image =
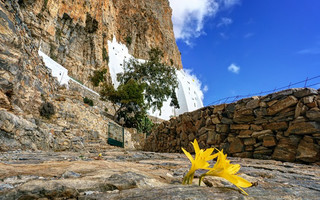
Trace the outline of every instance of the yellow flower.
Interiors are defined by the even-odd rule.
[[[223,150],[216,153],[218,154],[218,158],[216,163],[213,168],[210,168],[208,172],[200,176],[199,182],[199,186],[204,176],[216,176],[221,177],[227,180],[239,188],[244,194],[249,195],[240,187],[244,187],[244,188],[252,186],[252,184],[248,181],[240,177],[236,174],[240,169],[240,165],[238,164],[230,164],[230,160],[226,159],[227,155],[228,154],[223,154]]]
[[[206,150],[200,149],[198,143],[196,139],[195,139],[193,143],[191,142],[193,145],[195,152],[195,158],[193,158],[189,152],[187,152],[183,147],[182,149],[185,154],[191,162],[193,164],[192,165],[189,171],[184,178],[182,184],[191,184],[194,176],[195,171],[199,169],[208,169],[209,165],[210,165],[207,161],[211,160],[217,157],[218,154],[211,155],[214,150],[214,148],[210,148]]]

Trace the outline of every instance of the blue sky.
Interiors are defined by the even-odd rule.
[[[204,93],[204,105],[208,105],[218,99],[230,96],[251,94],[274,89],[311,77],[320,75],[320,0],[169,0],[173,11],[173,17],[174,29],[184,68],[191,69],[201,82]],[[311,83],[320,83],[320,78],[309,82]],[[320,88],[317,84],[314,88]]]

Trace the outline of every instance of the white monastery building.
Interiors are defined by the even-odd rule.
[[[147,112],[151,115],[165,120],[169,120],[173,116],[177,116],[186,112],[190,112],[198,109],[203,107],[203,94],[200,88],[200,84],[196,78],[182,70],[176,70],[178,81],[178,87],[176,90],[177,97],[180,107],[179,109],[174,109],[176,108],[170,106],[171,99],[169,99],[163,104],[163,108],[161,110],[161,116],[159,111],[153,112],[150,110]],[[114,36],[113,41],[108,41],[109,59],[109,68],[111,77],[115,88],[119,87],[119,83],[117,80],[117,74],[123,72],[124,63],[129,61],[133,56],[129,54],[128,49],[124,44],[118,43]],[[53,60],[48,56],[39,50],[38,52],[39,56],[43,57],[46,66],[51,69],[52,76],[57,78],[61,86],[64,84],[68,86],[69,79],[70,80],[80,84],[68,76],[68,70]],[[99,94],[86,87],[82,85],[85,88],[99,95]],[[144,62],[144,60],[139,60],[140,62]]]
[[[178,88],[176,91],[177,97],[180,107],[179,109],[175,109],[170,106],[171,99],[163,103],[163,107],[161,110],[161,116],[159,111],[153,112],[150,109],[149,114],[156,117],[167,120],[173,116],[177,116],[183,113],[194,111],[204,106],[202,101],[203,97],[203,94],[200,88],[200,85],[196,79],[192,76],[187,73],[183,70],[176,70],[178,80],[179,84]],[[129,54],[128,49],[124,44],[118,43],[114,36],[113,41],[108,41],[109,59],[109,67],[112,80],[115,87],[118,87],[119,83],[116,79],[118,73],[124,72],[123,71],[124,62],[128,62],[133,56]],[[143,59],[139,61],[144,62]]]

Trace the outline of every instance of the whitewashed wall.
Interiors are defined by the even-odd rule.
[[[52,72],[52,76],[57,78],[60,85],[62,85],[64,84],[68,86],[68,81],[69,83],[70,78],[68,75],[68,70],[53,60],[48,56],[46,54],[39,50],[38,52],[39,56],[41,56],[42,57],[44,62],[47,68],[48,67]]]

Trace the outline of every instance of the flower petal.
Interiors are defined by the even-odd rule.
[[[194,161],[194,160],[190,153],[188,152],[183,148],[180,149],[182,149],[184,153],[188,158],[191,162],[192,164]]]
[[[214,154],[210,156],[208,156],[207,161],[215,159],[217,157],[218,157],[219,154],[217,153],[215,154]]]
[[[193,143],[191,142],[193,145],[196,155],[199,153],[200,149],[198,143],[196,139],[195,138]]]
[[[241,177],[237,176],[237,180],[238,180],[237,186],[247,188],[247,187],[251,187],[252,185],[252,183],[248,181]]]
[[[229,164],[229,167],[227,169],[228,173],[232,174],[233,175],[237,173],[240,169],[240,165],[238,164]]]
[[[204,176],[216,176],[221,177],[227,180],[239,188],[244,194],[249,195],[240,187],[249,187],[253,185],[248,181],[243,178],[236,175],[235,175],[240,169],[240,165],[238,164],[230,164],[230,160],[227,159],[227,155],[223,154],[223,150],[219,151],[218,149],[218,154],[217,152],[218,157],[217,161],[213,167],[214,168],[207,168],[208,172],[200,176],[200,179],[199,186],[201,181]],[[213,156],[217,154],[212,155]]]
[[[203,153],[203,156],[207,158],[207,157],[211,155],[214,150],[214,148],[208,148],[210,149],[206,149]]]
[[[232,184],[237,185],[238,181],[237,176],[233,175],[231,175],[227,173],[223,172],[225,173],[220,173],[219,177],[221,177],[227,180],[232,183]]]

